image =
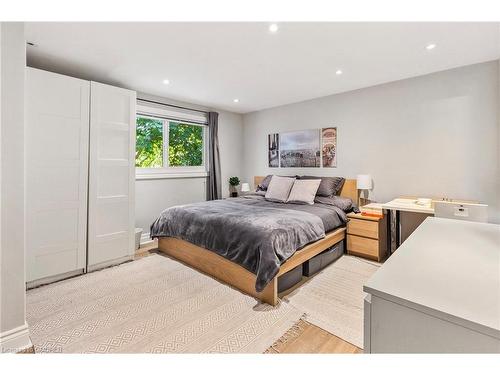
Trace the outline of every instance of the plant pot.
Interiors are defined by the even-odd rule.
[[[237,186],[231,185],[229,187],[230,197],[234,197],[233,198],[238,196],[238,193]]]

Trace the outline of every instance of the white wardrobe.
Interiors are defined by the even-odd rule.
[[[33,286],[119,263],[132,258],[134,253],[134,209],[136,92],[27,67],[26,82],[25,158],[26,162],[26,278],[29,286]]]

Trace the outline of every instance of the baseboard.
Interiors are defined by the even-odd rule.
[[[141,246],[144,245],[152,243],[153,241],[150,237],[150,233],[145,233],[143,232],[141,236],[140,242]]]
[[[79,275],[84,274],[84,269],[80,269],[76,270],[61,274],[47,277],[27,282],[26,285],[26,289],[30,289],[44,285],[49,284],[69,278]]]
[[[121,264],[122,263],[133,260],[134,256],[135,255],[127,255],[127,256],[107,261],[92,265],[88,265],[87,268],[87,273],[92,272],[109,267]]]
[[[0,333],[0,353],[17,353],[29,350],[33,346],[29,336],[29,329],[27,323],[23,323],[25,324],[5,332]]]

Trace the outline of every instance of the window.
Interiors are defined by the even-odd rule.
[[[136,172],[138,178],[162,178],[180,174],[185,175],[206,176],[206,152],[205,141],[207,128],[205,125],[159,117],[138,113],[136,120]]]
[[[163,168],[163,121],[159,119],[137,116],[136,123],[136,167],[141,168]]]
[[[202,126],[170,121],[169,120],[168,141],[168,165],[174,167],[198,167],[203,166],[204,159],[203,134],[203,130]]]

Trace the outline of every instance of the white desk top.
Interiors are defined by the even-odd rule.
[[[364,209],[377,210],[382,210],[382,203],[377,203],[373,202],[371,203],[360,207],[360,209],[366,208]]]
[[[395,210],[420,213],[434,214],[434,209],[435,208],[416,204],[414,199],[402,198],[398,198],[383,204],[380,206],[384,209]]]
[[[500,339],[500,225],[462,221],[458,220],[428,217],[368,281],[364,287],[364,291],[399,304],[410,307]]]

